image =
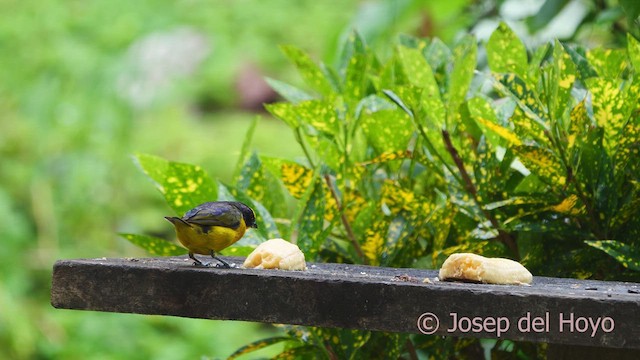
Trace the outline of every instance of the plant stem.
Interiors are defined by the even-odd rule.
[[[415,347],[411,341],[410,339],[407,339],[405,343],[405,347],[411,360],[418,360],[419,358],[416,351]]]
[[[582,203],[583,203],[591,219],[593,228],[596,236],[599,239],[606,239],[606,235],[600,226],[601,220],[596,215],[594,210],[580,186],[573,171],[573,169],[570,165],[563,147],[562,147],[561,143],[554,138],[551,133],[545,130],[545,134],[549,139],[554,147],[558,150],[562,164],[566,170],[567,176],[567,183],[572,183],[576,190],[577,195]]]
[[[464,187],[474,200],[474,201],[484,215],[498,232],[498,240],[508,247],[517,261],[520,257],[517,244],[513,238],[506,232],[502,230],[498,222],[489,211],[485,210],[478,199],[477,190],[464,166],[464,164],[458,152],[453,145],[449,134],[447,130],[443,129],[442,132],[442,136],[447,150],[451,156],[459,171],[462,178]]]
[[[329,175],[324,175],[324,179],[329,189],[332,196],[335,200],[338,211],[340,214],[341,221],[344,227],[347,234],[348,239],[352,244],[357,254],[365,265],[368,264],[367,258],[364,255],[359,243],[356,238],[354,234],[351,226],[344,212],[344,210],[336,192],[331,182]]]
[[[299,127],[298,126],[295,130],[294,134],[297,141],[300,145],[311,167],[315,169],[315,165],[314,164],[311,156],[305,144]]]

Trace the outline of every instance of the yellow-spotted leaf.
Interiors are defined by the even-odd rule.
[[[640,182],[640,113],[635,113],[623,130],[622,134],[625,135],[620,137],[615,158],[616,172],[621,173],[625,172],[629,174],[635,174],[635,180]]]
[[[437,69],[445,67],[451,62],[452,58],[452,52],[446,44],[437,38],[433,38],[426,47],[424,51],[424,55],[427,61],[430,65],[432,69]]]
[[[383,220],[371,222],[370,226],[363,231],[364,237],[364,242],[361,247],[364,254],[367,259],[369,264],[373,266],[379,266],[381,261],[381,256],[386,245],[386,236],[389,223],[390,222]]]
[[[588,130],[591,125],[591,120],[588,114],[585,101],[583,100],[575,106],[572,110],[570,114],[570,121],[568,135],[567,134],[568,149],[572,150],[575,146],[576,140],[585,134]]]
[[[171,207],[175,209],[178,214],[183,214],[194,207],[205,202],[217,200],[216,183],[200,166],[188,164],[171,162],[167,174],[165,182],[165,190],[166,188],[165,198]]]
[[[604,252],[615,259],[625,267],[635,271],[640,271],[640,250],[624,243],[613,240],[597,240],[595,241],[585,241],[586,244]]]
[[[609,49],[597,48],[587,52],[586,57],[589,62],[599,75],[600,77],[608,79],[619,79],[628,66],[627,53],[624,49]]]
[[[367,331],[336,328],[322,328],[312,327],[310,330],[314,337],[318,341],[318,345],[324,347],[330,346],[331,349],[336,359],[357,359],[362,346],[370,339],[371,332]],[[297,357],[296,359],[307,359],[305,358]],[[314,358],[319,358],[319,356],[315,356]]]
[[[570,215],[575,216],[581,215],[585,213],[585,209],[584,205],[580,203],[577,195],[572,194],[559,203],[548,208],[553,211],[558,213]]]
[[[561,188],[565,186],[567,180],[565,171],[560,160],[548,150],[543,148],[523,145],[515,148],[516,153],[521,161],[529,171],[553,187]]]
[[[328,137],[321,134],[313,134],[310,131],[305,138],[309,146],[323,163],[331,169],[336,170],[341,168],[344,162],[344,153],[337,142],[334,137]]]
[[[433,121],[437,123],[444,123],[446,113],[440,93],[439,87],[434,77],[433,71],[424,56],[421,49],[414,49],[403,47],[398,48],[399,56],[411,85],[421,90],[421,99],[422,107],[428,110],[427,116]],[[402,90],[396,89],[396,93],[407,103],[406,94],[402,94]]]
[[[164,196],[168,204],[181,216],[189,210],[198,205],[210,201],[215,201],[217,198],[217,185],[200,166],[182,163],[168,161],[155,156],[144,154],[140,154],[135,157],[142,170],[156,183],[158,189]]]
[[[363,114],[361,121],[361,126],[363,131],[371,143],[376,149],[380,153],[386,152],[399,151],[407,149],[409,142],[414,133],[413,124],[410,117],[404,112],[393,110],[382,110],[376,112]]]
[[[260,159],[256,153],[253,153],[243,167],[241,172],[236,181],[236,188],[252,199],[262,204],[278,216],[282,214],[286,213],[286,207],[285,198],[280,184],[277,178],[264,168]]]
[[[628,119],[632,109],[628,103],[627,94],[623,93],[617,81],[601,78],[592,78],[587,81],[587,85],[592,95],[592,99],[593,115],[597,126],[603,128],[605,137],[604,141],[605,147],[610,153],[617,145],[622,131]]]
[[[315,345],[302,345],[291,348],[285,350],[271,358],[271,360],[292,360],[314,358],[317,354],[319,348]]]
[[[363,197],[361,196],[354,190],[349,189],[349,191],[342,193],[340,208],[338,205],[335,198],[329,189],[325,189],[325,201],[327,210],[324,212],[325,220],[331,222],[339,216],[340,216],[339,209],[341,208],[348,222],[352,223],[361,210],[367,203]]]
[[[295,106],[298,117],[301,121],[312,126],[317,130],[323,133],[335,136],[339,130],[339,121],[335,106],[336,105],[330,102],[318,100],[310,100],[301,102]]]
[[[284,53],[295,65],[305,82],[313,89],[322,95],[327,96],[331,95],[334,91],[331,84],[327,79],[320,67],[303,51],[293,46],[282,46],[281,48]]]
[[[325,193],[323,184],[318,178],[306,192],[306,196],[301,199],[301,205],[303,208],[300,216],[297,220],[298,232],[297,244],[310,259],[314,259],[320,250],[325,240],[326,236],[324,232],[325,196]]]
[[[549,140],[545,134],[545,125],[533,120],[531,116],[528,116],[526,112],[519,107],[516,107],[509,121],[514,124],[514,130],[518,137],[524,142],[530,142],[532,141],[539,144],[547,144]]]
[[[598,76],[598,74],[584,56],[577,51],[569,45],[563,44],[564,49],[569,55],[576,66],[577,72],[581,80],[585,81],[587,79]]]
[[[400,150],[396,151],[391,151],[385,152],[374,158],[370,160],[362,162],[357,165],[364,166],[374,164],[378,164],[398,160],[402,160],[412,158],[412,152],[408,150]]]
[[[188,251],[184,248],[163,239],[151,236],[134,234],[121,233],[120,236],[133,244],[146,250],[150,255],[167,256],[176,256],[186,254]]]
[[[292,341],[297,339],[285,336],[279,336],[277,337],[273,337],[260,340],[250,343],[242,347],[237,350],[226,359],[228,360],[236,359],[241,356],[264,348],[278,343]]]
[[[577,77],[575,66],[570,57],[564,50],[560,43],[556,40],[553,50],[553,62],[551,74],[551,78],[547,82],[547,90],[545,96],[550,107],[549,112],[553,115],[555,119],[563,119],[564,114],[569,108],[571,97],[571,92],[574,83]]]
[[[546,110],[535,92],[527,86],[523,79],[514,74],[509,74],[505,75],[499,74],[494,74],[497,81],[496,86],[499,91],[506,95],[511,97],[528,118],[532,120],[545,129],[549,129],[548,119],[546,114]]]
[[[294,129],[300,127],[300,121],[298,117],[298,113],[296,107],[293,103],[285,102],[278,102],[280,103],[265,104],[265,109],[274,116],[284,121],[290,128]]]
[[[495,146],[500,144],[503,142],[497,140],[500,138],[506,140],[511,145],[520,145],[523,143],[516,134],[505,126],[501,126],[494,110],[489,102],[483,98],[479,97],[475,97],[470,99],[467,105],[471,115],[476,121],[489,141],[489,143]]]
[[[396,185],[391,181],[386,181],[382,187],[382,203],[388,207],[392,214],[396,214],[401,211],[405,211],[412,214],[418,214],[425,217],[432,213],[435,209],[435,207],[430,201],[408,189],[406,189]]]
[[[367,55],[361,54],[355,54],[350,59],[347,66],[343,94],[346,98],[355,101],[359,101],[365,94],[367,83],[367,77],[366,75],[369,64]]]
[[[283,162],[280,167],[281,179],[285,187],[295,198],[300,199],[308,189],[314,176],[312,170],[293,162]]]
[[[511,73],[516,74],[521,78],[526,79],[527,73],[527,52],[523,43],[509,27],[506,23],[501,23],[498,27],[492,34],[487,44],[487,54],[490,70],[495,73],[506,74]]]

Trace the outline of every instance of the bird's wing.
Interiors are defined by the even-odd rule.
[[[226,203],[205,203],[187,212],[183,218],[186,222],[202,226],[220,226],[234,229],[238,227],[242,218],[242,213],[235,207]]]

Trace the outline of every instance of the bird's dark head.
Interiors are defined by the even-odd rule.
[[[255,213],[254,212],[251,208],[244,204],[240,202],[232,202],[232,204],[240,210],[243,216],[244,221],[247,227],[257,228],[258,227],[256,221]]]

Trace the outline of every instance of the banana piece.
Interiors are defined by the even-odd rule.
[[[470,253],[460,253],[450,255],[443,264],[439,272],[439,280],[462,280],[492,284],[505,284],[528,285],[532,282],[532,275],[524,266],[517,262],[512,260],[501,258],[488,258],[478,255]]]
[[[243,265],[246,268],[269,269],[298,270],[306,270],[306,264],[304,255],[297,245],[293,244],[282,239],[271,239],[259,245],[246,259]]]

